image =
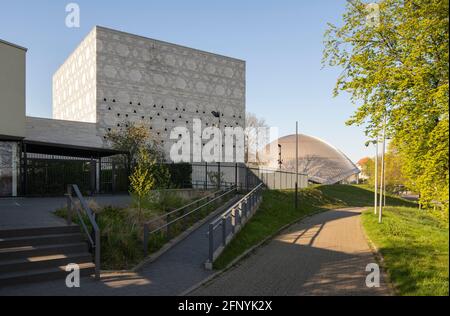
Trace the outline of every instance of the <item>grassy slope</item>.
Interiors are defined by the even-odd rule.
[[[382,254],[391,279],[396,287],[398,294],[403,295],[449,295],[448,275],[449,263],[449,233],[448,228],[435,218],[418,209],[401,207],[389,207],[384,212],[384,219],[382,224],[378,224],[376,216],[370,211],[363,213],[363,224],[368,235],[377,246]]]
[[[374,204],[374,190],[369,189],[365,186],[347,185],[331,185],[327,186],[320,186],[316,188],[321,191],[325,195],[339,199],[345,204],[349,206],[362,207],[366,206],[370,206]],[[414,207],[416,204],[410,201],[405,200],[397,197],[388,195],[386,198],[386,204],[393,206],[409,206]]]
[[[263,202],[260,208],[248,224],[242,229],[217,260],[213,266],[218,269],[223,268],[233,260],[250,248],[274,233],[284,226],[295,221],[299,220],[307,215],[322,211],[328,208],[333,208],[353,206],[367,206],[373,204],[373,192],[357,186],[345,185],[336,185],[332,186],[317,186],[300,191],[300,208],[295,211],[294,202],[294,191],[265,191]],[[414,205],[407,201],[391,197],[387,199],[387,203],[393,205]]]

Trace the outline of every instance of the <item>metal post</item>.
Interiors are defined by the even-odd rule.
[[[238,188],[238,163],[236,163],[235,166],[235,187]]]
[[[295,209],[299,208],[298,207],[298,167],[299,159],[298,154],[299,156],[298,147],[299,147],[298,144],[299,137],[298,136],[298,120],[296,123],[296,172],[295,191]]]
[[[385,152],[386,132],[386,116],[384,120],[383,135],[382,155],[381,166],[381,177],[380,192],[379,211],[379,223],[382,223],[382,219],[383,201],[383,194],[385,183],[384,183],[385,163]]]
[[[245,182],[246,186],[246,190],[247,192],[249,188],[248,179],[248,167],[245,167],[246,173],[246,177]]]
[[[100,251],[101,247],[100,242],[100,233],[101,232],[97,231],[95,233],[95,277],[98,281],[100,278],[100,273],[101,269],[100,262],[100,255],[101,255]]]
[[[384,166],[385,164],[383,175],[384,190],[383,193],[383,206],[386,206],[386,161],[387,157],[385,152],[384,159]]]
[[[214,226],[211,222],[209,225],[209,260],[211,264],[213,263],[214,251]]]
[[[95,193],[96,191],[96,162],[93,157],[91,157],[90,162],[90,179],[91,193],[92,197]]]
[[[205,162],[205,180],[204,187],[206,191],[208,188],[208,164],[209,163]]]
[[[234,208],[231,212],[231,217],[232,215],[231,221],[232,235],[234,235],[236,231],[236,221],[237,223],[236,215],[237,211],[236,213],[236,208]]]
[[[378,135],[377,137],[374,144],[375,144],[375,153],[376,151],[375,160],[375,183],[374,207],[374,212],[375,216],[377,214],[378,192]]]
[[[217,163],[218,169],[218,187],[220,190],[221,186],[221,173],[220,162]]]
[[[72,225],[72,216],[73,208],[71,196],[72,196],[72,189],[71,185],[67,185],[67,223],[68,225]]]
[[[101,155],[98,159],[99,163],[98,183],[99,183],[98,187],[100,188],[98,188],[99,194],[102,190],[102,186],[101,188],[102,180],[102,159]],[[129,177],[128,175],[127,179]]]
[[[222,240],[223,238],[222,243],[224,247],[226,244],[226,236],[227,238],[226,230],[227,226],[226,228],[226,219],[224,216],[222,219]]]
[[[115,172],[115,164],[114,160],[111,161],[112,167],[112,175],[111,173],[112,181],[112,194],[114,194],[116,189]]]
[[[24,158],[23,164],[24,168],[23,173],[23,195],[27,195],[28,191],[28,167],[27,150],[27,146],[24,142],[23,147],[23,160]]]

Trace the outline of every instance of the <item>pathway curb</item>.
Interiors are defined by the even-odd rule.
[[[399,291],[398,291],[389,274],[385,262],[384,258],[379,249],[376,245],[371,239],[368,235],[361,220],[360,224],[366,240],[373,254],[381,269],[381,272],[388,288],[391,296],[395,296],[398,295]]]
[[[208,283],[233,267],[243,259],[274,238],[278,235],[283,231],[296,224],[312,216],[325,212],[333,210],[334,209],[323,209],[304,216],[296,220],[285,225],[255,245],[248,249],[243,253],[230,262],[226,267],[216,272],[202,281],[193,286],[180,294],[179,296],[185,296],[194,291],[200,287]]]

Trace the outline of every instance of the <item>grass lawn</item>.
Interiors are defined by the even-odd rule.
[[[342,201],[345,205],[357,207],[361,207],[370,206],[374,204],[374,191],[370,188],[365,185],[329,185],[325,186],[318,186],[317,189],[327,196],[333,197]],[[393,206],[407,206],[414,207],[416,204],[410,201],[396,197],[397,196],[387,195],[386,198],[386,204]]]
[[[375,215],[370,211],[364,212],[362,220],[367,234],[379,249],[384,258],[386,267],[399,295],[449,295],[449,234],[448,225],[423,211],[416,208],[396,207],[388,207],[384,212],[383,224],[379,224]]]
[[[276,232],[284,226],[288,224],[299,220],[308,215],[332,208],[370,206],[373,202],[374,192],[359,186],[347,185],[325,185],[323,186],[315,186],[307,189],[301,190],[299,194],[300,206],[298,210],[295,210],[294,203],[294,191],[270,191],[268,190],[264,192],[263,201],[260,208],[254,216],[230,243],[214,264],[214,268],[221,269],[225,267],[233,260],[250,248]],[[389,197],[386,202],[391,205],[415,205],[405,200],[393,197]]]

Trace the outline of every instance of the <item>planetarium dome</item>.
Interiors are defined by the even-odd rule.
[[[333,184],[341,182],[351,177],[360,173],[359,168],[342,152],[333,146],[320,139],[310,136],[299,134],[298,148],[299,152],[299,173],[307,174],[309,181],[321,184]],[[295,172],[296,154],[296,134],[280,138],[266,147],[266,153],[261,156],[272,167],[278,167],[279,152],[276,144],[280,145],[282,165],[281,169],[287,171]],[[267,149],[270,145],[272,150]]]

